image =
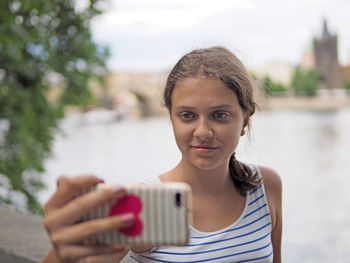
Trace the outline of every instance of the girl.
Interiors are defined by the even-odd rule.
[[[182,57],[169,74],[164,93],[164,101],[169,113],[178,147],[182,154],[182,159],[175,168],[157,177],[158,183],[180,181],[188,184],[192,187],[193,201],[193,224],[190,228],[190,243],[184,247],[158,247],[142,253],[132,252],[128,255],[128,262],[281,262],[281,234],[282,230],[281,181],[277,173],[269,168],[241,163],[235,158],[235,150],[241,137],[249,127],[250,117],[255,111],[252,81],[243,65],[234,54],[222,47],[195,50]],[[112,218],[95,220],[75,225],[71,224],[91,208],[108,200],[121,198],[126,192],[122,188],[108,189],[91,193],[72,201],[72,197],[79,190],[97,183],[99,179],[89,176],[73,178],[61,177],[58,181],[58,189],[46,206],[45,226],[49,233],[54,247],[44,262],[96,262],[116,262],[125,256],[127,249],[118,246],[104,247],[86,247],[81,242],[89,235],[118,227],[123,227],[133,224],[133,216],[128,214]]]

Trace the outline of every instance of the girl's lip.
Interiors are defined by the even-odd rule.
[[[209,153],[217,149],[217,147],[201,146],[191,146],[191,148],[195,149],[193,150],[199,153]]]
[[[203,146],[199,146],[201,145],[197,146],[190,146],[193,148],[197,148],[210,149],[216,149],[217,147]]]

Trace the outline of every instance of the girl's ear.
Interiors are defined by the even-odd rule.
[[[244,136],[246,132],[246,127],[248,126],[249,122],[249,117],[245,116],[244,119],[241,132],[241,136]]]
[[[242,127],[242,128],[240,136],[244,136],[246,131],[245,132],[245,127]]]

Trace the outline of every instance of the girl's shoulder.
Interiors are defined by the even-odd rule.
[[[265,189],[268,195],[270,195],[269,194],[274,196],[277,195],[279,196],[282,190],[282,181],[280,176],[276,171],[271,168],[263,166],[258,166],[259,171],[264,183]]]
[[[275,225],[279,225],[279,223],[282,217],[282,182],[281,178],[278,173],[274,170],[270,168],[263,166],[258,166],[260,173],[261,177],[262,177],[266,195],[266,198],[269,206],[273,230],[275,227]]]

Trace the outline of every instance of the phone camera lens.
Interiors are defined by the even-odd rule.
[[[181,194],[180,193],[176,193],[175,196],[175,204],[177,207],[181,207]]]

